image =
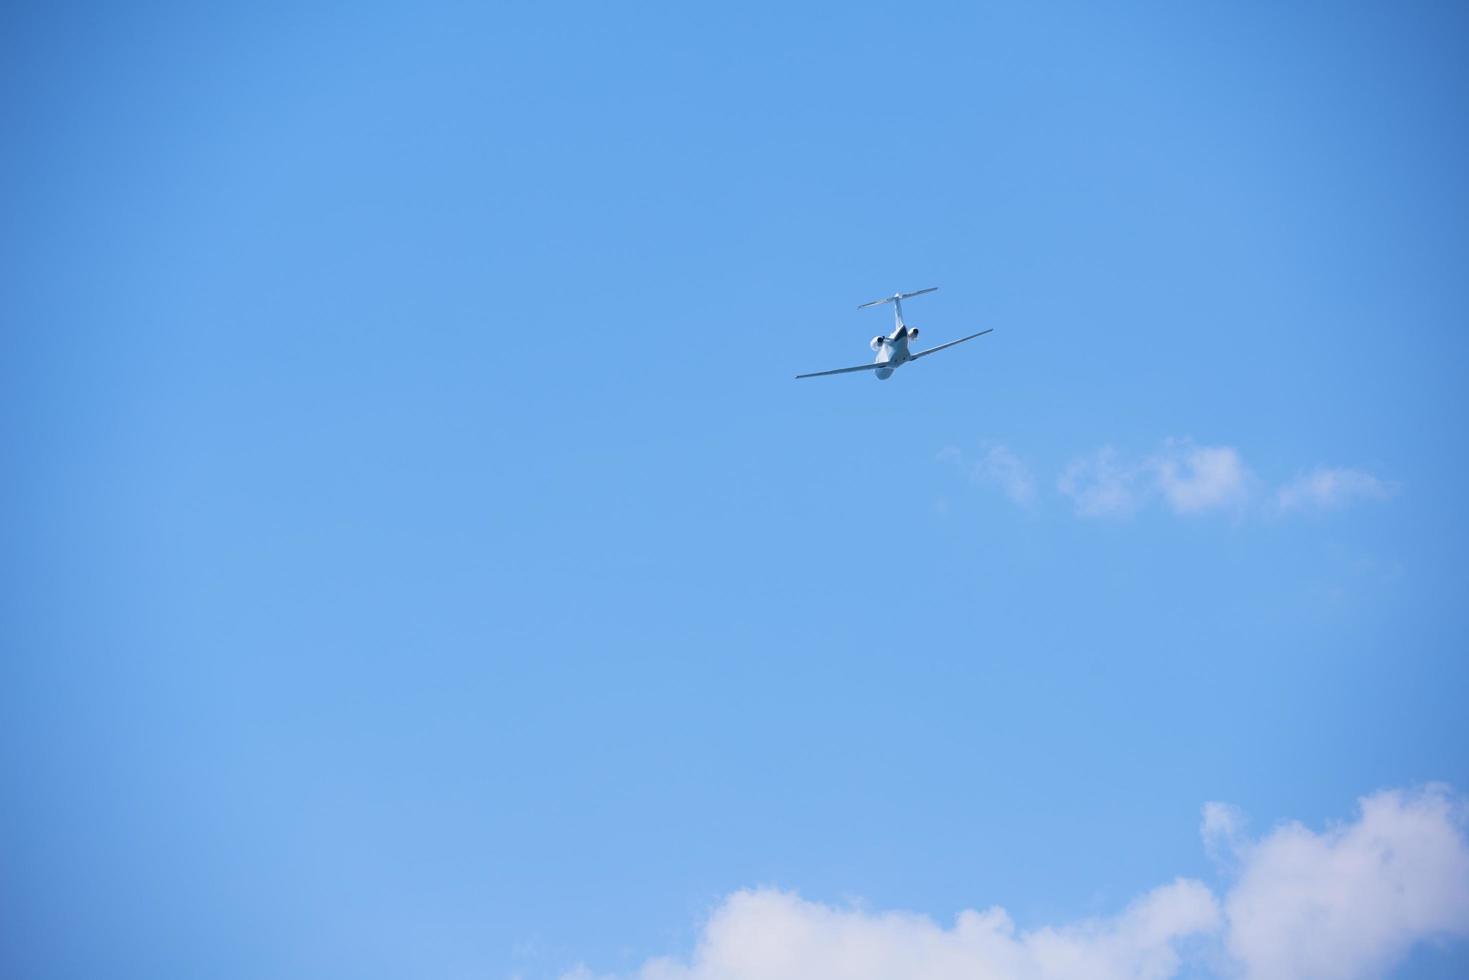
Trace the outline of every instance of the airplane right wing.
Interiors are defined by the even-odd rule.
[[[912,354],[909,359],[916,360],[925,356],[992,332],[994,328],[990,328],[975,334],[974,334]]]
[[[838,374],[877,369],[890,366],[887,362],[875,362],[861,365],[826,371],[797,375],[796,379]]]

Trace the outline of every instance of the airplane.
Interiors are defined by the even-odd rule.
[[[909,351],[909,342],[919,335],[919,329],[904,324],[901,301],[935,291],[939,287],[930,287],[909,293],[900,293],[859,305],[859,309],[891,303],[895,306],[895,327],[891,334],[873,337],[869,344],[876,353],[876,360],[871,363],[838,369],[797,375],[796,379],[872,370],[880,381],[890,377],[899,366],[991,332],[993,328],[915,353]]]

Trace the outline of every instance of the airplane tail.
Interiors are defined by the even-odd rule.
[[[936,291],[937,287],[929,287],[924,289],[906,293],[896,293],[890,297],[886,297],[862,304],[857,309],[862,309],[884,304],[891,303],[895,305],[895,327],[905,327],[902,314],[901,300]]]

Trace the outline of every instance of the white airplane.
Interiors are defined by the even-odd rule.
[[[919,335],[919,329],[905,325],[903,318],[901,300],[935,291],[939,287],[931,287],[908,293],[897,293],[892,296],[859,305],[858,310],[891,302],[895,308],[895,327],[891,334],[873,337],[869,344],[876,353],[875,362],[840,369],[797,375],[796,379],[863,371],[875,371],[878,380],[887,380],[899,366],[991,332],[993,328],[918,352],[910,352],[908,343]]]

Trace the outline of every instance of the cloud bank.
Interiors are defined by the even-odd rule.
[[[1419,941],[1469,935],[1469,851],[1463,833],[1463,806],[1441,789],[1414,794],[1383,792],[1362,800],[1357,821],[1316,834],[1296,823],[1280,827],[1258,843],[1238,845],[1241,874],[1225,900],[1226,948],[1251,980],[1290,977],[1348,980],[1382,976]]]
[[[773,889],[743,890],[728,896],[706,921],[692,956],[650,959],[635,974],[637,980],[889,980],[1153,980],[1205,976],[1251,980],[1364,980],[1382,976],[1418,943],[1469,937],[1469,844],[1464,831],[1464,805],[1441,786],[1417,791],[1386,791],[1360,799],[1357,819],[1318,833],[1291,822],[1254,841],[1244,837],[1242,813],[1221,803],[1206,805],[1201,830],[1207,847],[1228,861],[1230,883],[1221,898],[1199,880],[1180,879],[1153,889],[1113,917],[1019,930],[1002,908],[962,911],[949,926],[909,912],[875,912],[805,900],[792,892]],[[587,980],[591,972],[578,967],[565,980]]]

